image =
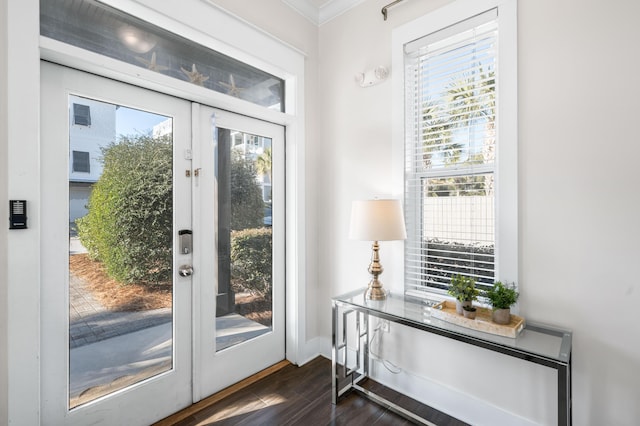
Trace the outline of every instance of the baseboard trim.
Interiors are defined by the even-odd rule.
[[[372,360],[370,365],[372,379],[392,389],[460,420],[478,426],[486,425],[507,424],[511,426],[535,426],[537,423],[472,396],[403,369],[399,374],[390,373],[379,360]]]
[[[319,356],[322,356],[330,360],[331,358],[331,343],[328,338],[320,337],[316,337],[306,342],[303,347],[303,356],[301,356],[299,362],[297,362],[297,365],[301,366],[309,362]]]

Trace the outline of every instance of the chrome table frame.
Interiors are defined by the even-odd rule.
[[[369,317],[371,316],[431,333],[555,369],[557,374],[558,425],[572,425],[571,395],[572,391],[571,371],[572,331],[528,323],[518,338],[514,339],[499,337],[453,325],[431,317],[424,313],[430,309],[430,304],[426,300],[400,295],[389,296],[395,304],[400,304],[404,309],[396,311],[382,307],[384,303],[368,301],[364,297],[364,290],[358,290],[333,298],[332,303],[332,403],[336,405],[343,394],[354,391],[417,424],[433,425],[434,424],[361,386],[361,382],[369,376]],[[517,347],[523,333],[530,333],[556,337],[560,341],[557,355],[551,355],[524,347]],[[349,368],[347,364],[348,334],[347,319],[355,313],[355,365]],[[419,315],[407,314],[407,312],[423,312],[422,316],[428,316],[428,320],[421,319]],[[340,388],[340,379],[349,379],[347,384]],[[337,329],[342,322],[341,334]],[[342,359],[338,362],[342,350]]]

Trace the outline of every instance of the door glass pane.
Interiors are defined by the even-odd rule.
[[[69,105],[69,331],[69,407],[73,408],[171,369],[173,365],[173,311],[173,260],[172,247],[173,225],[173,123],[171,118],[121,106],[70,95]],[[82,111],[82,119],[78,120],[78,111]]]
[[[218,187],[218,287],[216,310],[216,350],[222,350],[272,331],[272,217],[271,180],[272,162],[271,158],[272,140],[270,138],[217,127],[216,175]]]

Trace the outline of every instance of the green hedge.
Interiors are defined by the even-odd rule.
[[[157,283],[171,280],[172,268],[172,222],[173,218],[172,203],[172,144],[169,137],[155,138],[142,136],[134,138],[124,137],[117,143],[113,143],[103,149],[103,173],[93,188],[88,205],[88,215],[77,220],[79,238],[88,251],[91,257],[102,262],[109,276],[123,283]]]
[[[261,187],[257,182],[257,176],[254,165],[254,161],[248,159],[244,159],[241,153],[233,151],[232,155],[230,175],[230,188],[231,230],[238,230],[250,228],[257,228],[263,226],[264,208],[264,203],[262,197]]]
[[[231,284],[235,292],[249,292],[265,298],[269,302],[272,297],[272,228],[255,228],[238,231],[232,231],[231,236]]]

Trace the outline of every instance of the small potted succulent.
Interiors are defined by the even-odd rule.
[[[486,297],[493,310],[492,315],[492,320],[498,324],[509,324],[511,318],[510,311],[510,307],[516,303],[519,295],[515,288],[515,285],[504,285],[502,282],[498,281],[494,283],[493,287],[483,293],[483,296]]]
[[[463,315],[463,306],[472,306],[472,302],[477,299],[480,292],[475,286],[475,281],[473,278],[457,274],[452,277],[447,293],[456,299],[456,311],[459,315]]]
[[[471,319],[475,319],[476,317],[476,311],[477,311],[476,307],[472,306],[463,306],[463,314],[465,318]]]

